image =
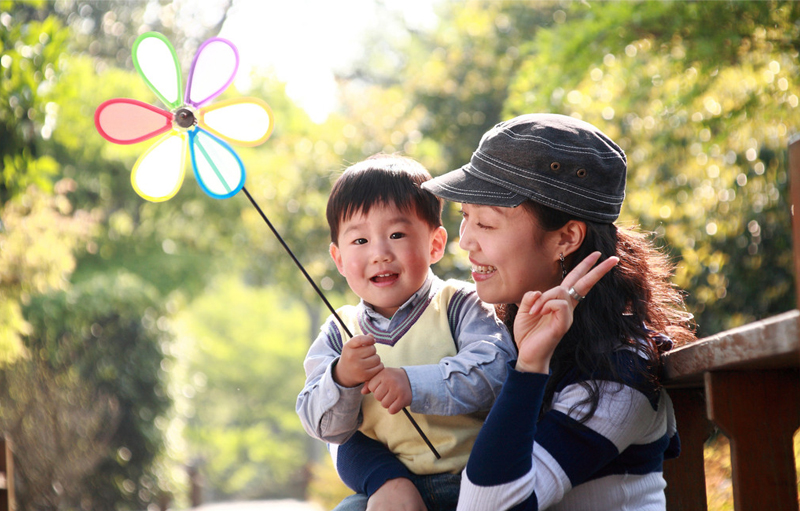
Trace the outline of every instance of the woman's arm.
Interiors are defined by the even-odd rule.
[[[516,505],[523,504],[522,509],[537,509],[536,495],[527,483],[527,478],[534,469],[532,455],[537,421],[548,376],[544,374],[521,372],[511,369],[503,389],[478,436],[463,475],[458,510],[508,509]]]
[[[537,422],[548,377],[550,360],[556,347],[572,324],[574,309],[578,303],[568,291],[572,288],[585,295],[619,260],[613,257],[592,268],[600,256],[598,251],[583,259],[559,285],[544,292],[532,291],[525,294],[520,303],[514,325],[514,334],[519,357],[474,445],[463,479],[459,499],[459,510],[477,509],[538,509],[559,501],[575,481],[566,481],[561,476],[564,472],[554,458],[534,447],[538,426]],[[556,447],[566,452],[578,452],[579,443],[572,444],[572,439],[567,434],[563,444]],[[583,453],[603,460],[612,458],[614,453],[601,450],[596,452],[587,444],[589,451]],[[542,427],[546,427],[549,422],[542,420]]]
[[[664,453],[675,443],[674,417],[669,399],[662,390],[653,394],[636,389],[631,382],[620,383],[598,380],[590,383],[601,386],[598,405],[590,419],[580,422],[588,410],[586,382],[579,379],[559,383],[555,398],[546,414],[537,422],[546,375],[512,371],[475,444],[462,481],[458,510],[497,509],[544,509],[569,497],[568,493],[584,483],[593,480],[597,509],[617,509],[628,503],[654,502],[663,498],[663,480],[653,475],[660,474]],[[622,351],[621,356],[637,357],[634,353]],[[622,486],[619,477],[629,482]]]

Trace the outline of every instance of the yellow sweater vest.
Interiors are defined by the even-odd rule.
[[[415,474],[458,473],[464,468],[476,437],[486,417],[486,412],[449,416],[411,414],[441,456],[438,461],[403,412],[391,416],[370,393],[362,400],[363,423],[359,429],[366,435],[383,443]],[[376,343],[377,351],[385,367],[437,364],[442,358],[455,355],[457,351],[448,320],[448,305],[457,288],[446,283],[435,294],[419,318],[394,346]],[[354,313],[356,307],[344,307],[340,311],[343,320],[355,336],[364,334]]]

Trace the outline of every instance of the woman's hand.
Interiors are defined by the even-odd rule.
[[[564,279],[560,285],[544,292],[530,291],[524,295],[514,322],[514,333],[519,352],[516,369],[523,372],[549,373],[549,362],[554,351],[563,336],[572,325],[574,308],[578,305],[578,301],[569,294],[570,288],[580,296],[585,296],[598,281],[618,263],[619,258],[611,257],[592,268],[600,256],[600,252],[594,252],[581,261]]]
[[[389,479],[369,498],[366,511],[428,511],[419,492],[413,483],[409,479],[403,478]]]

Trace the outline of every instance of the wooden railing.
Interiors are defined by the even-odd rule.
[[[664,380],[674,404],[682,448],[680,457],[664,462],[668,511],[707,511],[705,484],[703,446],[716,425],[730,440],[734,511],[795,511],[799,510],[793,435],[800,426],[800,311],[793,310],[788,312],[712,336],[675,350],[664,357]],[[789,158],[796,285],[800,305],[800,170],[800,137],[796,137],[789,143]]]

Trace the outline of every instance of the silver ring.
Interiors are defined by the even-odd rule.
[[[581,302],[585,297],[577,293],[578,292],[572,286],[568,291],[568,295],[577,302]]]

